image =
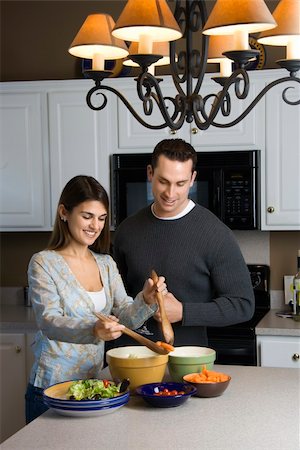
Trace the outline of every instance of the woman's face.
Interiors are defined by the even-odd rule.
[[[96,200],[91,200],[80,203],[70,212],[66,211],[61,204],[62,209],[61,213],[67,220],[70,233],[73,240],[82,245],[88,246],[92,245],[99,236],[104,227],[107,216],[107,210],[101,202]]]

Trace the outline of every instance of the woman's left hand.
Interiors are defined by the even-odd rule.
[[[157,283],[154,283],[152,279],[148,278],[145,283],[142,291],[144,299],[147,304],[154,304],[157,302],[156,297],[156,292],[160,292],[164,295],[167,291],[168,293],[167,288],[164,277],[160,276]]]
[[[95,323],[93,331],[95,336],[100,339],[107,341],[116,339],[120,337],[124,328],[124,325],[119,324],[117,318],[113,316],[109,316],[110,320],[100,319]]]

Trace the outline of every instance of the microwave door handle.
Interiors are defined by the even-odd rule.
[[[219,206],[220,202],[220,186],[217,186],[217,203]]]
[[[221,187],[218,183],[215,188],[215,195],[214,210],[216,215],[222,220],[223,220],[223,206],[221,203]]]

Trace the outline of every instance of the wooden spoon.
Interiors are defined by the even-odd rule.
[[[124,334],[125,334],[129,336],[138,342],[142,345],[143,345],[155,352],[159,354],[166,355],[170,352],[169,351],[147,338],[126,327],[122,330],[123,335]],[[103,321],[112,321],[114,320],[100,313],[95,312],[95,314],[97,318]]]
[[[174,341],[174,332],[171,324],[167,316],[164,305],[163,295],[159,292],[157,292],[156,295],[159,307],[161,319],[161,326],[163,335],[165,340],[168,344],[173,345]],[[152,279],[155,284],[158,282],[158,277],[157,273],[153,270],[152,269],[151,276]]]

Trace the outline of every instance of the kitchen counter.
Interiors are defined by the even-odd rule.
[[[295,321],[291,318],[284,318],[276,316],[276,312],[284,310],[283,309],[273,309],[268,312],[258,324],[255,329],[256,335],[261,335],[284,336],[300,336],[300,322]]]
[[[210,399],[193,397],[179,407],[164,409],[150,407],[139,397],[131,396],[129,403],[114,413],[98,417],[84,418],[60,416],[51,409],[1,444],[1,450],[27,450],[55,448],[59,450],[92,450],[102,448],[109,450],[186,450],[260,450],[299,450],[299,413],[300,402],[299,391],[300,371],[291,369],[233,366],[216,366],[217,370],[224,371],[232,376],[232,381],[222,396]],[[108,368],[103,371],[103,377],[109,377]]]

